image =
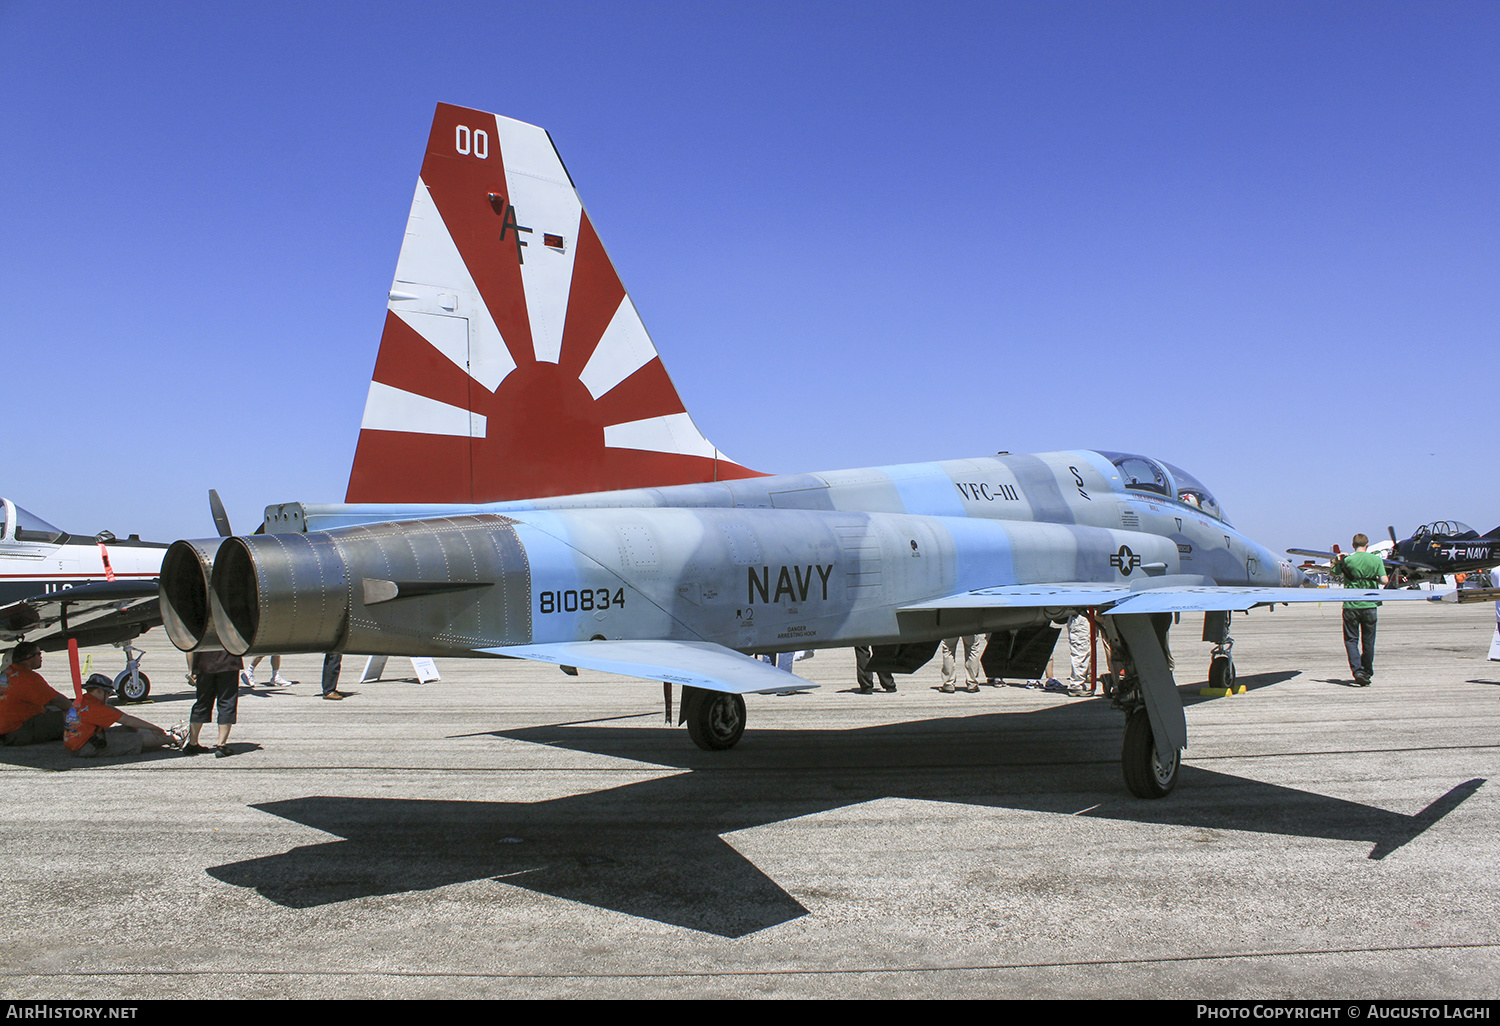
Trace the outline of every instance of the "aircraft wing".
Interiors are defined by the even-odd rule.
[[[24,638],[38,643],[45,649],[60,648],[69,636],[78,638],[81,644],[101,644],[116,640],[128,640],[161,623],[157,582],[116,581],[90,584],[39,595],[0,607],[0,640],[8,642]]]
[[[819,686],[766,663],[714,643],[655,640],[605,640],[487,648],[479,652],[576,667],[729,693],[782,693],[809,689]]]
[[[1210,611],[1246,611],[1255,606],[1299,602],[1319,602],[1340,603],[1354,601],[1438,601],[1442,593],[1402,590],[1311,588],[1202,587],[1194,588],[1152,590],[1136,596],[1108,611],[1115,614]]]
[[[1383,590],[1306,588],[1228,587],[1215,586],[1205,578],[1183,575],[1172,578],[1151,578],[1126,586],[1079,583],[1009,586],[981,589],[902,607],[902,612],[995,608],[1103,608],[1108,615],[1171,612],[1245,611],[1257,605],[1298,602],[1392,601],[1439,600],[1444,593]]]
[[[1436,569],[1426,565],[1387,554],[1380,555],[1386,567],[1391,568],[1403,569],[1418,568],[1428,570]],[[1285,550],[1288,554],[1309,557],[1321,558],[1330,562],[1341,555],[1346,555],[1350,553],[1339,553],[1316,550],[1295,548]]]
[[[1003,586],[986,588],[901,607],[902,613],[959,609],[1038,608],[1091,608],[1111,605],[1131,596],[1134,592],[1126,584],[1058,583],[1051,584]]]

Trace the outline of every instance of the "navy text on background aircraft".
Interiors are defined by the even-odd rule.
[[[990,675],[1015,676],[1046,654],[1069,610],[1093,608],[1124,673],[1114,703],[1127,714],[1123,762],[1131,791],[1156,798],[1172,788],[1187,739],[1185,715],[1152,618],[1203,611],[1206,640],[1218,643],[1212,676],[1230,678],[1228,614],[1263,603],[1371,597],[1369,592],[1306,591],[1301,572],[1233,528],[1207,489],[1184,470],[1138,455],[1080,450],[778,476],[759,474],[724,456],[695,426],[600,241],[550,137],[543,129],[476,110],[438,106],[401,249],[344,504],[268,506],[263,534],[174,543],[162,566],[162,617],[180,649],[219,645],[234,653],[317,652],[518,657],[683,685],[682,720],[702,748],[729,748],[741,738],[747,693],[779,693],[811,685],[746,655],[871,644],[891,668],[909,671],[927,661],[941,637],[988,632]]]

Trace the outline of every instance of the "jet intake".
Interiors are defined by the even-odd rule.
[[[223,539],[214,538],[199,540],[180,540],[171,545],[163,558],[159,586],[160,607],[166,632],[175,646],[184,651],[221,648],[214,621],[209,596],[209,584],[214,558]]]
[[[349,571],[338,544],[325,532],[307,534],[255,535],[225,539],[214,561],[209,600],[223,647],[231,653],[326,652],[340,648],[347,629],[350,598]]]

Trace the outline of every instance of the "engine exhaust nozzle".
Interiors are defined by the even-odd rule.
[[[222,646],[232,654],[333,651],[340,645],[347,630],[350,599],[349,573],[342,552],[326,532],[303,534],[256,535],[224,539],[214,559],[208,600]]]
[[[164,628],[173,644],[183,651],[221,648],[212,614],[209,596],[212,566],[222,538],[195,540],[179,540],[169,547],[163,559],[159,583],[159,596]]]

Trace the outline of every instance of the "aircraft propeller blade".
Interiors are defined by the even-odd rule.
[[[1393,545],[1397,544],[1398,539],[1397,538],[1393,526],[1388,526],[1388,533]]]
[[[216,490],[210,489],[208,495],[213,520],[220,537],[230,537],[233,533],[224,507]]]

